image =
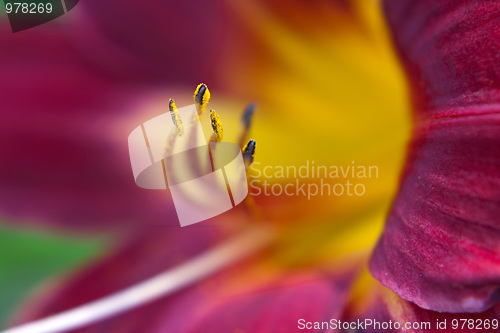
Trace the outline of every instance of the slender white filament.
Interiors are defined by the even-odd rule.
[[[127,311],[157,299],[163,297],[204,278],[231,264],[236,262],[261,249],[271,242],[273,235],[268,228],[260,227],[246,232],[178,266],[128,288],[100,299],[46,318],[35,321],[5,330],[1,333],[50,333],[63,332],[81,327]]]

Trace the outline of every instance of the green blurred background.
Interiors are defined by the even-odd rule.
[[[103,249],[104,239],[99,239],[79,236],[77,237],[33,230],[26,230],[0,226],[0,244],[1,248],[0,259],[0,327],[6,327],[7,319],[12,315],[12,311],[18,306],[20,302],[42,283],[61,273],[72,269],[97,256]]]

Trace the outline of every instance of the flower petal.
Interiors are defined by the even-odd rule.
[[[480,330],[486,332],[497,332],[499,323],[497,320],[500,314],[500,305],[481,313],[443,313],[424,309],[411,302],[404,300],[390,290],[384,287],[370,275],[369,279],[364,279],[363,284],[357,283],[357,294],[362,293],[363,302],[351,302],[342,318],[343,322],[360,322],[364,324],[362,332],[408,332],[412,333],[431,332],[476,332]]]
[[[321,321],[340,316],[349,292],[354,270],[332,273],[307,270],[283,271],[272,269],[259,259],[250,259],[215,275],[191,287],[115,317],[92,324],[74,332],[98,332],[104,330],[122,332],[174,332],[183,333],[206,332],[232,332],[238,329],[248,332],[288,332],[294,330],[301,318],[311,321]],[[206,228],[183,228],[174,233],[164,228],[141,233],[115,254],[85,270],[60,287],[47,290],[23,307],[15,322],[20,323],[44,317],[102,297],[150,277],[209,248],[220,236]]]
[[[400,331],[411,333],[432,332],[477,332],[479,329],[482,332],[498,332],[498,325],[491,325],[493,320],[498,320],[500,313],[500,306],[496,306],[490,310],[480,313],[444,313],[427,310],[419,307],[413,303],[404,300],[393,294],[385,297],[383,301],[386,305],[388,314],[393,321],[397,321],[403,325],[412,325]],[[379,305],[378,309],[385,309]],[[443,323],[447,323],[445,327]]]
[[[190,258],[205,251],[212,246],[216,244],[221,236],[212,228],[197,227],[183,228],[167,228],[163,226],[157,227],[142,228],[128,237],[112,254],[87,267],[83,267],[77,272],[42,289],[22,306],[13,323],[17,324],[45,317],[95,300],[121,290],[186,261]]]
[[[145,224],[172,224],[177,223],[172,208],[163,194],[153,191],[142,190],[135,185],[131,171],[127,145],[127,135],[138,123],[132,106],[136,104],[142,95],[140,87],[131,94],[129,88],[110,80],[89,64],[71,47],[62,33],[51,25],[45,25],[19,34],[5,33],[0,36],[3,49],[0,55],[0,88],[2,92],[2,120],[0,124],[0,161],[0,209],[3,219],[39,223],[66,228],[80,227],[85,229]]]
[[[387,15],[414,89],[416,114],[413,138],[398,194],[386,223],[386,228],[375,249],[370,266],[375,277],[402,297],[428,309],[449,312],[481,312],[493,306],[500,298],[500,148],[500,79],[500,68],[498,60],[500,30],[497,24],[500,14],[500,3],[491,1],[386,1]]]
[[[85,52],[101,69],[118,80],[150,85],[175,82],[176,85],[186,85],[196,87],[200,80],[204,80],[212,90],[217,84],[217,69],[224,64],[221,54],[227,46],[224,42],[229,29],[222,26],[227,16],[223,2],[193,2],[153,1],[148,6],[131,0],[113,0],[103,3],[97,0],[91,0],[80,3],[78,7],[79,12],[73,16],[71,21],[66,23],[72,34],[74,45]]]
[[[340,315],[344,307],[352,278],[352,274],[334,279],[314,273],[300,272],[292,272],[273,281],[251,288],[246,287],[242,290],[234,291],[230,293],[224,292],[224,287],[215,288],[210,292],[206,292],[204,298],[191,299],[191,305],[182,302],[165,316],[163,330],[170,331],[191,333],[200,332],[253,332],[257,333],[278,332],[292,332],[296,330],[300,319],[309,322],[323,322]],[[190,318],[189,323],[184,318]]]

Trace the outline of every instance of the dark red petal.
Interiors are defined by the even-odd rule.
[[[402,297],[428,309],[449,312],[481,312],[493,306],[500,298],[500,79],[500,42],[500,3],[491,1],[397,1],[385,1],[387,14],[396,42],[412,81],[416,112],[414,133],[398,196],[395,200],[383,234],[377,245],[370,263],[371,270],[375,277]]]
[[[438,2],[430,0],[385,0],[386,15],[396,43],[410,79],[416,104],[416,111],[419,119],[434,114],[440,115],[448,110],[447,117],[456,114],[470,114],[488,112],[488,108],[499,102],[499,63],[498,59],[500,28],[498,23],[500,12],[500,2],[489,0],[482,1],[474,0],[447,0]],[[485,110],[477,110],[477,106],[484,106]],[[469,106],[474,110],[467,110]]]
[[[374,287],[374,290],[370,290],[371,298],[371,302],[360,312],[352,312],[343,317],[343,321],[348,322],[360,322],[364,324],[362,332],[403,332],[407,333],[468,332],[498,332],[500,311],[500,305],[482,313],[444,313],[427,310],[419,307],[413,303],[406,301],[388,290],[381,290],[380,287]]]
[[[500,306],[497,306],[487,311],[480,313],[442,313],[423,309],[410,302],[404,300],[395,295],[389,295],[381,302],[385,303],[385,307],[392,320],[401,323],[402,325],[411,324],[410,328],[402,331],[411,333],[434,332],[465,332],[498,332],[498,321],[496,325],[492,325],[492,320],[498,320],[500,314]],[[384,305],[378,308],[384,308]]]

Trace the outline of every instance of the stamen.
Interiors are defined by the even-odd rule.
[[[222,124],[220,120],[220,118],[213,108],[210,112],[211,124],[215,136],[214,141],[218,142],[222,141],[223,137],[223,133]]]
[[[183,133],[183,126],[182,119],[181,119],[177,110],[177,108],[173,99],[170,99],[169,102],[169,109],[171,114],[172,120],[176,127],[177,127],[177,131],[178,135],[182,135]]]
[[[242,147],[247,139],[248,135],[251,125],[252,118],[256,108],[256,103],[250,103],[245,109],[241,117],[241,122],[243,127],[239,136],[238,140],[238,144],[241,148]]]
[[[201,116],[205,109],[208,102],[209,102],[210,96],[210,92],[207,87],[206,84],[202,83],[197,86],[197,87],[194,93],[194,99],[198,113],[198,116]]]
[[[254,157],[256,145],[256,141],[252,139],[251,139],[243,149],[243,158],[245,162],[245,165],[249,165],[254,162]]]
[[[169,100],[169,109],[172,113],[172,111],[176,111],[177,109],[176,105],[173,99],[171,97]]]
[[[256,147],[256,141],[252,139],[242,148],[243,153],[243,157],[246,174],[244,178],[248,183],[250,179],[248,176],[250,172],[250,167],[254,160],[255,151]],[[250,195],[246,197],[244,203],[247,210],[253,215],[256,220],[260,220],[262,216],[261,212],[255,201],[254,196]]]
[[[198,139],[198,131],[195,129],[201,117],[210,98],[210,93],[207,86],[203,83],[201,83],[196,88],[193,96],[197,113],[193,115],[193,119],[191,119],[189,124],[190,128],[190,146],[195,147]],[[199,157],[197,154],[190,154],[190,163],[196,171],[196,174],[200,174],[201,168]]]
[[[253,103],[248,104],[243,113],[241,119],[241,121],[243,125],[244,130],[247,131],[250,129],[253,115],[256,108],[256,103],[252,102]]]

